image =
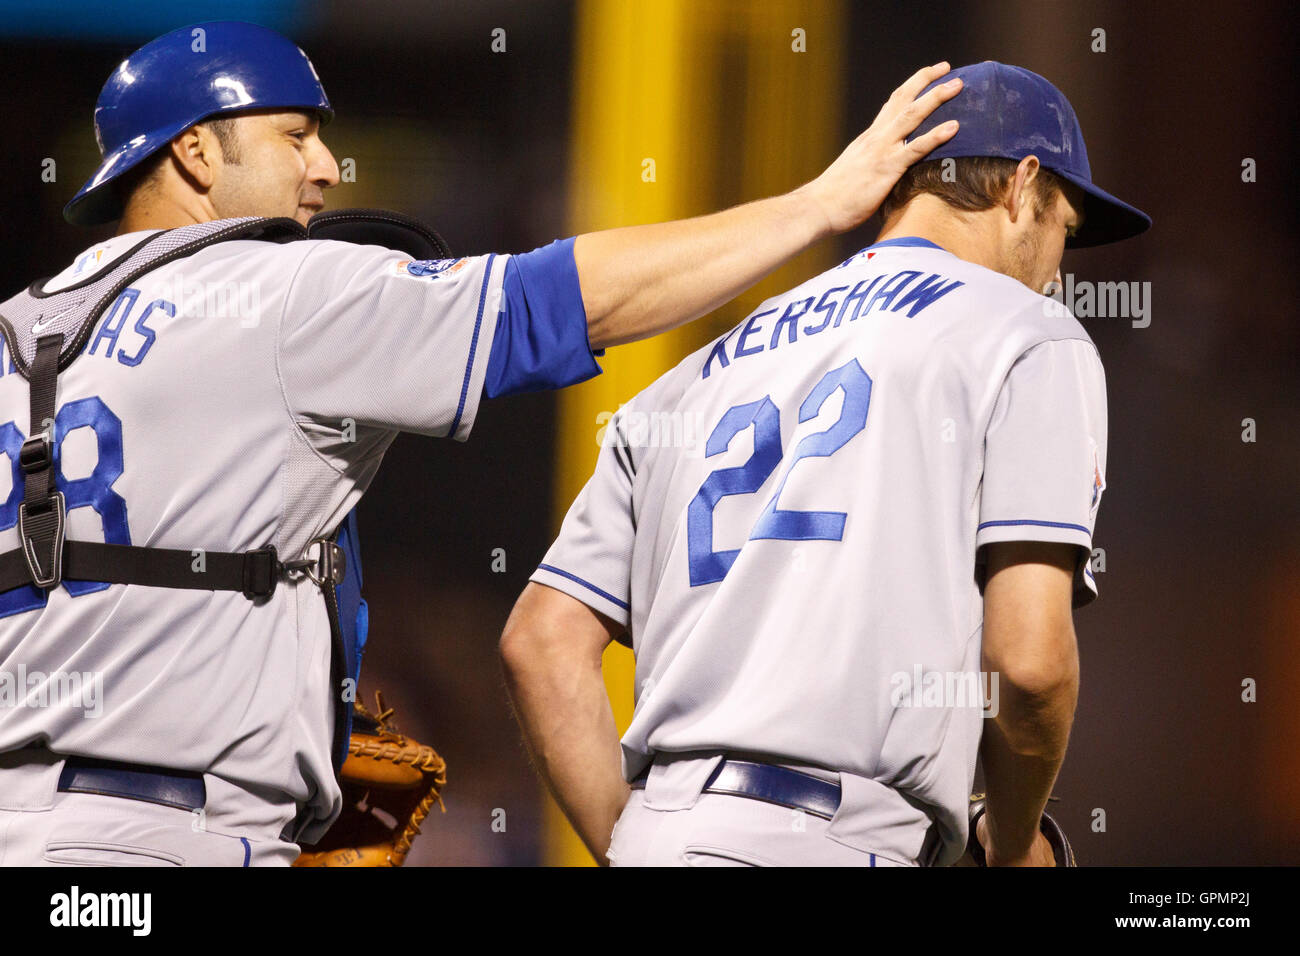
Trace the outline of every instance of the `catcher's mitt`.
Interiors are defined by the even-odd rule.
[[[344,803],[342,813],[319,843],[302,851],[294,866],[386,867],[403,865],[412,842],[435,802],[443,809],[440,793],[446,781],[444,760],[431,748],[402,735],[388,721],[394,710],[385,707],[381,695],[376,692],[376,714],[369,713],[360,702],[354,702],[353,728],[349,743],[349,753],[340,773]],[[392,819],[389,823],[381,813]]]
[[[1050,844],[1057,867],[1077,867],[1073,850],[1064,831],[1053,817],[1044,811],[1040,824],[1040,830]],[[967,851],[976,866],[987,866],[985,852],[976,835],[976,824],[985,812],[985,793],[970,795],[970,815]],[[1057,797],[1050,797],[1049,800],[1056,801]]]

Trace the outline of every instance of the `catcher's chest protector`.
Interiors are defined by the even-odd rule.
[[[188,589],[238,591],[254,602],[270,597],[281,577],[306,573],[321,589],[328,608],[333,642],[331,677],[334,687],[355,692],[365,635],[366,611],[360,596],[360,571],[354,512],[331,535],[313,542],[304,556],[282,562],[271,544],[245,553],[204,551],[205,570],[194,572],[193,551],[65,540],[67,504],[55,478],[54,458],[57,375],[77,359],[102,315],[136,279],[155,268],[227,239],[254,239],[278,242],[317,238],[373,243],[403,250],[417,258],[446,258],[446,246],[433,230],[398,214],[367,210],[342,210],[315,216],[306,228],[288,218],[242,218],[203,223],[152,234],[126,253],[116,265],[91,279],[51,294],[41,294],[42,280],[0,305],[0,324],[15,370],[29,381],[31,435],[22,441],[19,462],[23,484],[18,513],[20,547],[0,554],[0,594],[26,587],[34,598],[67,579]],[[336,700],[333,756],[336,773],[347,754],[353,708]],[[355,570],[348,576],[349,556]]]

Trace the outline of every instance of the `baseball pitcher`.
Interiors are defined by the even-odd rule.
[[[965,89],[927,122],[960,121],[960,132],[905,175],[886,202],[880,238],[835,267],[770,300],[621,407],[605,429],[596,468],[516,606],[500,642],[510,693],[538,768],[596,859],[622,865],[947,865],[967,847],[969,795],[980,753],[989,790],[979,840],[989,865],[1052,863],[1039,823],[1063,756],[1077,694],[1077,656],[1071,611],[1097,594],[1088,559],[1106,468],[1106,392],[1101,361],[1086,331],[1046,291],[1065,249],[1121,240],[1147,229],[1149,218],[1093,185],[1081,131],[1068,100],[1044,78],[1014,66],[985,62],[953,71]],[[600,672],[601,653],[612,639],[636,652],[635,711],[620,746]]]

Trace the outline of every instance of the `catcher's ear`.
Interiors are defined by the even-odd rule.
[[[217,160],[220,155],[220,145],[214,133],[202,125],[195,125],[173,138],[169,145],[170,154],[184,177],[200,190],[205,192],[213,187]]]

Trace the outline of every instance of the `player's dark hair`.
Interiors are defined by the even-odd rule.
[[[112,185],[120,197],[123,208],[137,190],[151,190],[155,183],[155,176],[169,152],[165,146],[118,178]],[[234,117],[206,119],[198,125],[205,126],[212,131],[218,142],[223,161],[232,165],[239,165],[242,159]]]
[[[880,213],[883,222],[918,194],[927,193],[934,195],[956,209],[974,212],[990,209],[1002,202],[1019,166],[1016,161],[991,157],[961,157],[950,160],[933,160],[916,164],[906,171],[881,204]],[[1045,220],[1057,193],[1062,190],[1063,180],[1041,166],[1032,183],[1035,221],[1041,222]]]

